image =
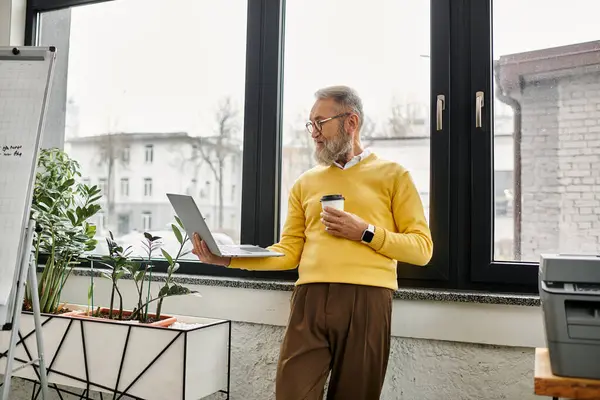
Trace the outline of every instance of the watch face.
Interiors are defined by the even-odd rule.
[[[362,241],[369,243],[371,242],[374,236],[374,233],[368,230],[364,232]]]

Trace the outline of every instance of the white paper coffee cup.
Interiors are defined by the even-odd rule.
[[[324,207],[329,207],[337,209],[341,211],[344,211],[344,197],[340,194],[334,194],[330,195],[326,195],[322,197],[320,201],[321,201],[322,209],[326,208]]]

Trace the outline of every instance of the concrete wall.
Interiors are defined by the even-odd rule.
[[[392,345],[389,365],[382,399],[449,400],[530,400],[545,399],[533,395],[534,347],[544,346],[543,330],[538,307],[451,302],[394,300],[392,320]],[[232,399],[257,400],[274,400],[275,374],[280,345],[289,313],[290,291],[261,290],[233,287],[210,286],[188,283],[188,287],[201,293],[202,297],[184,296],[167,299],[162,307],[164,313],[229,319],[233,321],[232,340]],[[69,279],[63,293],[64,302],[86,304],[90,277],[75,275]],[[135,302],[134,282],[126,279],[119,282],[126,307]],[[108,298],[110,291],[110,281],[96,278],[94,294],[98,302]],[[12,400],[30,399],[31,385],[15,379],[16,385]]]
[[[523,192],[522,233],[522,245],[523,259],[536,261],[540,252],[600,252],[600,73],[574,70],[570,73],[562,76],[525,82],[522,91],[523,134],[522,139],[522,188]]]
[[[468,400],[536,400],[545,398],[533,395],[533,348],[514,348],[394,337],[392,341],[391,359],[381,400]],[[283,327],[243,323],[235,323],[232,335],[232,399],[257,400],[274,400],[275,373],[280,344],[284,331]],[[31,399],[31,383],[16,380],[11,400]],[[52,400],[59,400],[56,395]]]

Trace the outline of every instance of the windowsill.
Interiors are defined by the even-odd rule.
[[[438,289],[440,290],[426,289],[400,288],[395,292],[394,299],[400,300],[476,303],[536,307],[540,305],[539,296],[533,295],[511,294],[502,294]],[[258,280],[239,278],[224,278],[208,276],[178,274],[174,277],[174,281],[181,284],[249,289],[279,291],[292,291],[294,287],[294,282],[270,280]],[[85,268],[75,268],[72,273],[78,276],[91,276],[92,270]],[[151,279],[158,282],[164,282],[166,277],[165,273],[154,273]],[[94,276],[100,276],[99,271],[94,271]]]
[[[479,293],[441,290],[401,289],[395,293],[392,317],[392,333],[394,337],[520,347],[543,347],[545,342],[542,314],[538,297],[532,295]],[[294,286],[293,282],[252,280],[235,278],[224,278],[177,274],[174,278],[176,282],[199,292],[200,296],[177,296],[166,299],[163,305],[163,312],[179,315],[226,319],[236,322],[269,325],[285,327],[289,317],[291,292]],[[61,298],[66,302],[87,305],[91,269],[74,269],[63,290]],[[132,280],[125,276],[119,283],[125,306],[136,303],[136,288]],[[96,279],[94,283],[96,300],[99,306],[101,301],[110,297],[111,283],[106,279]],[[156,273],[151,277],[154,282],[165,281],[165,273]],[[93,276],[100,276],[97,269]],[[154,292],[160,288],[154,284]]]

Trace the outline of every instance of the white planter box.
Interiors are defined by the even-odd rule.
[[[177,316],[178,322],[203,325],[189,329],[179,329],[147,326],[140,324],[118,322],[103,320],[44,314],[42,318],[45,356],[49,382],[78,388],[111,393],[124,394],[147,400],[181,399],[196,400],[217,392],[229,393],[229,373],[231,321],[183,316]],[[21,319],[21,334],[24,340],[19,342],[15,356],[14,368],[37,357],[33,317],[31,313],[23,312]],[[0,332],[0,371],[5,371],[6,359],[3,355],[7,351],[10,332]],[[37,375],[31,365],[18,371],[13,375],[37,381]]]

